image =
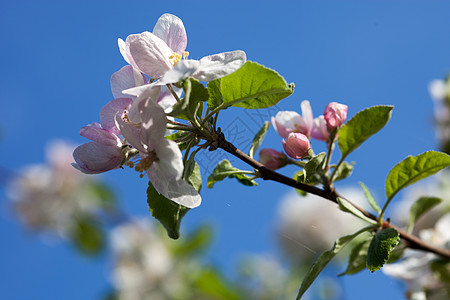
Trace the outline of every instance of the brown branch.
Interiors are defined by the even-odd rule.
[[[335,203],[337,203],[337,197],[343,198],[332,188],[327,190],[318,188],[317,187],[301,183],[293,179],[283,175],[265,167],[264,165],[250,157],[238,149],[231,143],[227,141],[223,135],[219,132],[219,136],[217,140],[218,148],[222,148],[222,149],[250,165],[260,173],[262,179],[275,181],[288,186],[319,196]],[[388,228],[392,228],[398,231],[400,235],[400,237],[407,241],[408,245],[411,249],[415,249],[433,253],[441,256],[447,259],[450,259],[450,251],[448,250],[436,247],[427,243],[415,236],[410,234],[396,226],[388,222],[384,222],[383,227]],[[367,217],[378,222],[378,218],[374,215],[367,211],[350,202],[352,205]]]

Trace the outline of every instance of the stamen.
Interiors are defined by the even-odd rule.
[[[170,63],[174,66],[179,62],[184,59],[187,59],[188,55],[189,57],[189,52],[185,51],[181,54],[181,55],[177,53],[174,52],[169,58]]]

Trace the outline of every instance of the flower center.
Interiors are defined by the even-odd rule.
[[[170,63],[174,66],[179,62],[184,59],[187,59],[188,55],[189,57],[189,52],[185,51],[183,51],[183,53],[181,55],[177,53],[174,52],[169,58]]]
[[[158,160],[157,156],[155,151],[151,151],[147,153],[145,157],[141,157],[139,161],[139,158],[136,165],[132,160],[128,161],[125,165],[129,166],[130,168],[134,167],[135,171],[139,172],[140,173],[139,177],[141,178],[144,177],[144,172],[145,172],[151,167],[154,162]]]

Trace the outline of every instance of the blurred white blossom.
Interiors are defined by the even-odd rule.
[[[159,300],[170,299],[169,295],[176,290],[177,284],[183,282],[174,271],[174,262],[169,250],[155,230],[151,223],[147,220],[142,219],[129,222],[114,228],[111,234],[111,244],[114,258],[113,281],[118,299],[123,300],[129,300],[152,299]]]
[[[7,188],[7,195],[22,221],[33,230],[66,238],[70,233],[79,218],[88,215],[92,215],[101,210],[104,205],[103,201],[93,188],[95,182],[93,177],[89,177],[79,172],[71,166],[72,159],[72,153],[75,147],[59,139],[48,144],[46,151],[47,163],[28,166],[10,181]]]
[[[278,216],[278,226],[277,231],[281,244],[287,255],[291,256],[294,260],[305,260],[318,255],[322,252],[331,248],[335,240],[341,236],[353,233],[364,226],[364,222],[350,214],[340,211],[336,204],[322,198],[309,194],[303,197],[292,191],[282,199],[279,209]],[[342,196],[356,204],[363,207],[365,202],[363,191],[359,188],[342,188],[337,190]]]
[[[406,249],[402,260],[397,263],[384,266],[382,269],[385,274],[401,279],[407,283],[409,289],[410,299],[417,300],[427,299],[427,293],[430,299],[448,299],[449,296],[445,290],[444,285],[433,273],[431,267],[431,263],[439,257],[434,254],[426,252]],[[450,213],[440,218],[433,229],[428,229],[420,231],[419,235],[422,240],[435,246],[450,249]],[[445,288],[449,289],[450,285]]]

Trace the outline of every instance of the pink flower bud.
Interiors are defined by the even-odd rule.
[[[282,141],[283,147],[286,153],[291,157],[297,159],[306,157],[308,154],[308,150],[311,148],[310,143],[308,139],[304,134],[298,133],[290,133],[288,137]]]
[[[272,170],[275,170],[280,168],[286,165],[286,158],[287,158],[285,154],[270,148],[264,148],[266,149],[261,149],[259,153],[259,162],[261,162],[266,167]]]
[[[347,117],[347,114],[348,106],[334,102],[330,102],[327,106],[324,113],[324,117],[329,131],[331,131],[342,126],[345,121]]]

